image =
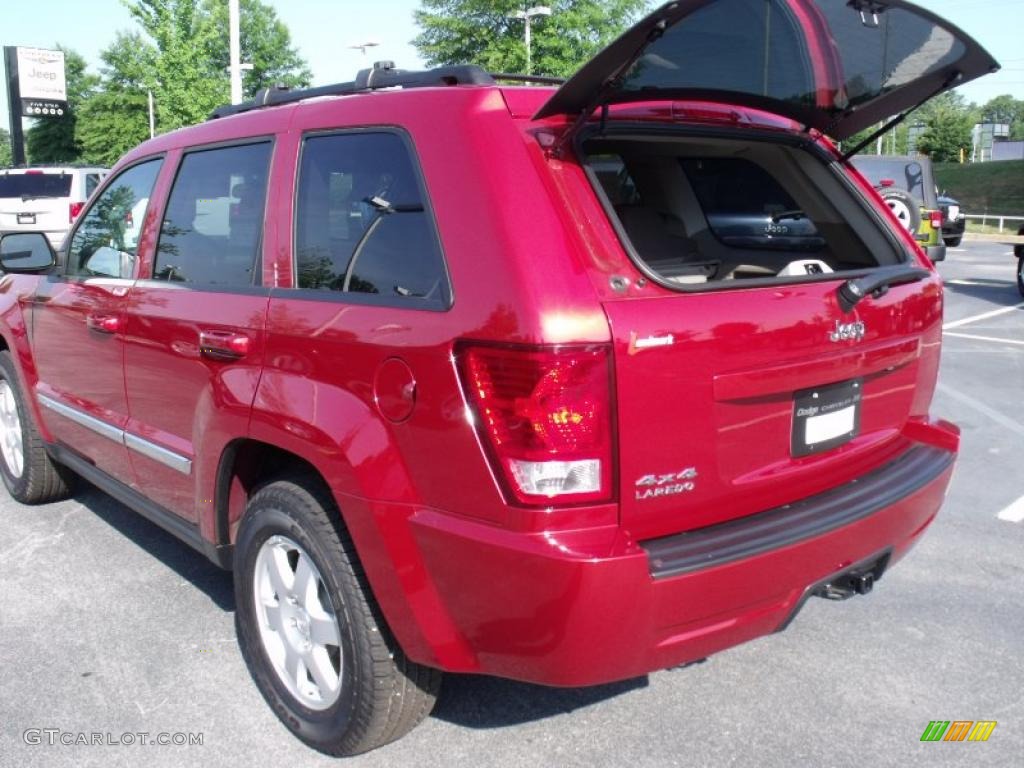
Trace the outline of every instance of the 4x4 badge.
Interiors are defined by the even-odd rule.
[[[834,329],[829,336],[830,341],[835,342],[850,340],[859,341],[865,337],[866,331],[866,324],[862,321],[857,321],[849,323],[842,323],[837,320]]]

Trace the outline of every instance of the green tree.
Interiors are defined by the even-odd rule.
[[[132,16],[138,21],[144,33],[134,51],[118,51],[105,60],[111,69],[110,80],[128,86],[152,88],[158,104],[158,127],[163,131],[197,123],[205,119],[213,109],[229,101],[228,57],[229,53],[226,3],[215,0],[123,0]],[[243,90],[250,94],[263,85],[280,82],[295,86],[308,85],[311,75],[307,66],[292,45],[287,27],[277,18],[275,11],[257,0],[241,0],[240,34],[242,60],[253,64],[253,70],[245,76]]]
[[[983,120],[987,122],[1010,124],[1010,139],[1015,140],[1024,139],[1024,100],[1015,99],[1012,95],[1006,94],[993,98],[980,108]]]
[[[98,77],[86,71],[86,63],[83,57],[71,49],[58,46],[65,54],[65,73],[67,86],[68,108],[66,114],[60,117],[37,118],[25,133],[27,157],[30,163],[65,163],[78,161],[82,149],[75,139],[78,112],[91,95],[98,84]]]
[[[422,32],[411,42],[428,65],[476,64],[491,72],[526,72],[526,60],[523,21],[508,17],[528,5],[517,0],[422,0],[422,7],[413,13]],[[648,0],[551,0],[552,16],[533,19],[531,23],[532,37],[531,51],[532,73],[567,77],[634,22],[649,5]]]
[[[0,128],[0,168],[9,167],[12,163],[12,150],[10,140],[10,134],[6,129]]]
[[[968,105],[962,96],[953,90],[942,94],[926,104],[914,114],[912,118],[925,121],[927,128],[917,141],[917,150],[937,162],[959,162],[961,148],[969,152],[971,147],[971,130],[978,117],[976,110],[972,105]]]

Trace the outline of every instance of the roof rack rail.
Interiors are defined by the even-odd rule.
[[[213,111],[208,119],[215,119],[267,107],[285,104],[322,96],[347,95],[388,88],[408,88],[465,85],[495,85],[495,80],[480,67],[469,65],[447,66],[424,71],[409,71],[397,69],[391,61],[374,62],[373,68],[359,71],[354,81],[298,90],[293,90],[286,86],[274,86],[258,91],[252,100],[235,105],[225,105]]]
[[[526,83],[533,82],[548,85],[560,85],[566,82],[565,78],[542,75],[530,75],[518,73],[491,73],[490,75],[494,80],[499,81],[522,82]]]

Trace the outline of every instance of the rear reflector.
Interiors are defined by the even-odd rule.
[[[497,346],[462,344],[458,354],[460,374],[478,432],[490,459],[507,492],[520,504],[550,506],[554,504],[608,501],[612,499],[612,438],[610,356],[607,346],[543,347]]]
[[[84,202],[74,202],[69,204],[69,223],[74,223],[75,219],[79,216],[85,204]]]

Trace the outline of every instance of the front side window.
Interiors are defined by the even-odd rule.
[[[154,159],[133,166],[120,174],[106,188],[85,214],[71,241],[65,274],[74,275],[128,278],[132,276],[138,243],[151,194],[162,160]]]
[[[450,289],[435,227],[425,204],[409,150],[400,135],[384,132],[364,132],[307,137],[304,142],[298,180],[295,247],[298,288],[354,294],[393,305],[438,309],[446,308],[450,302]]]
[[[271,149],[270,141],[250,144],[191,152],[183,158],[169,198],[157,249],[153,278],[160,280],[214,286],[245,287],[258,283],[260,259],[259,255]]]

